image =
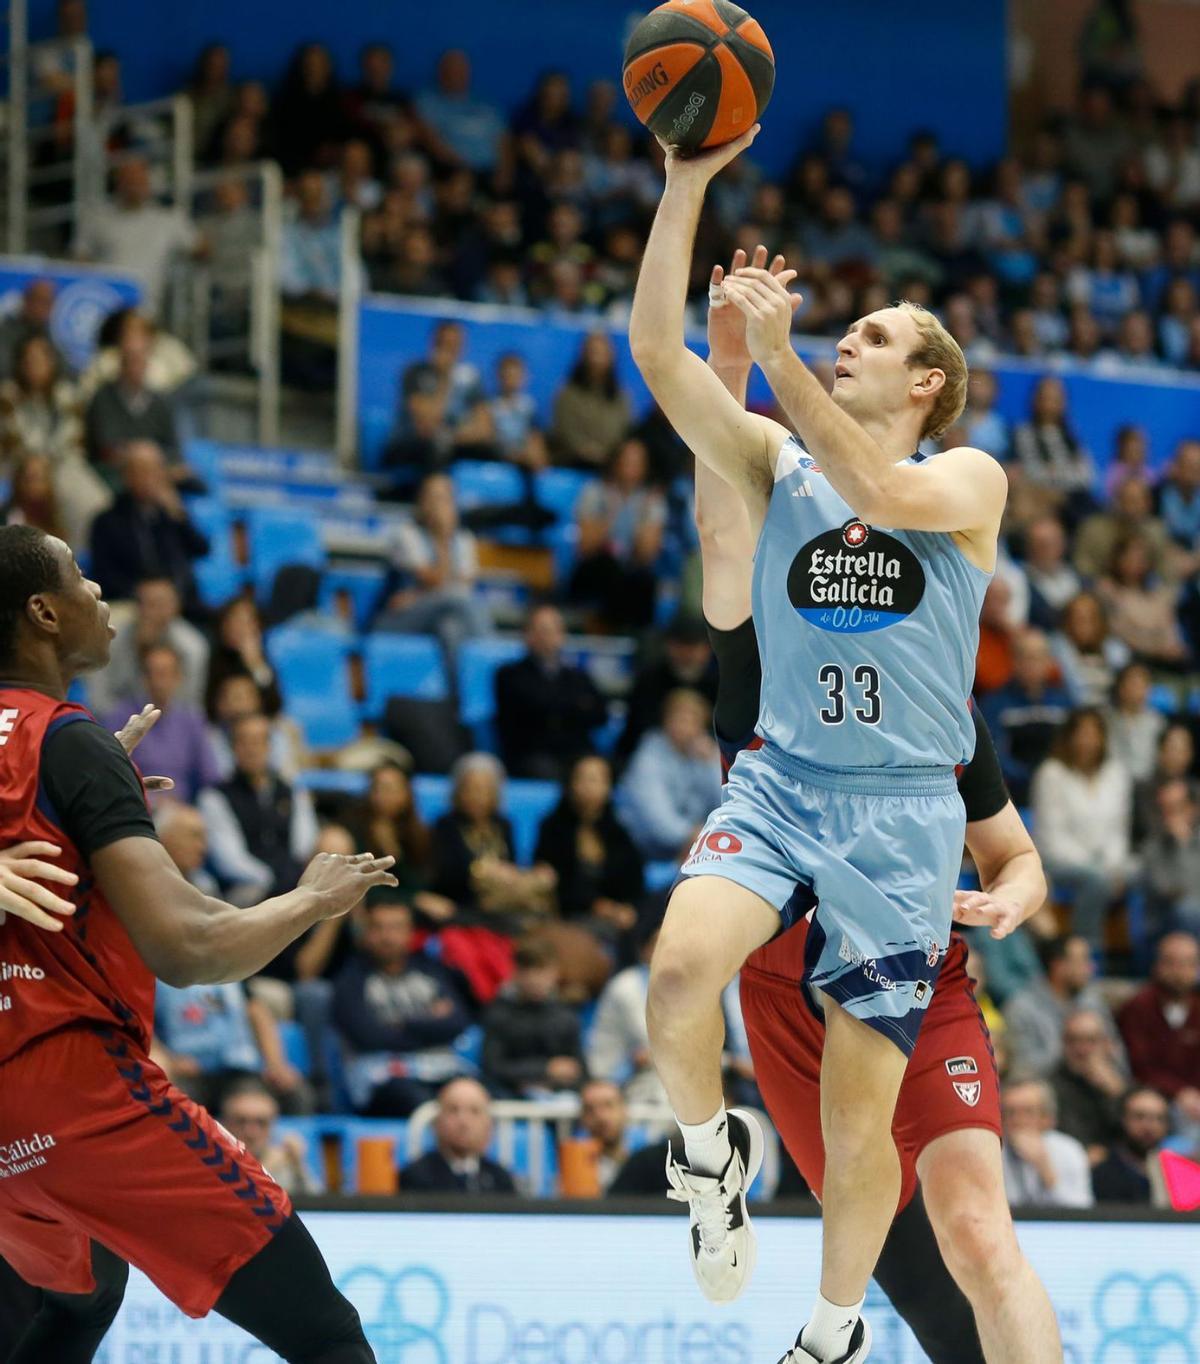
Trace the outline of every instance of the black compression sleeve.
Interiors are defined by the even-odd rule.
[[[62,725],[43,742],[40,771],[41,783],[53,809],[55,821],[85,859],[108,845],[127,836],[157,837],[136,771],[116,738],[96,722],[83,719]]]
[[[977,706],[972,711],[976,733],[976,746],[972,761],[962,770],[958,784],[968,823],[984,820],[1000,812],[1009,801],[1010,797],[1004,781],[995,747],[990,731]]]
[[[752,736],[758,719],[762,676],[761,663],[752,616],[732,630],[720,630],[705,622],[710,644],[717,659],[719,678],[716,704],[714,710],[714,726],[719,740],[729,745],[744,746]]]

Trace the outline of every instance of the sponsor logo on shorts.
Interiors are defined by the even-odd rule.
[[[925,939],[926,957],[926,962],[929,967],[936,968],[943,954],[943,948],[932,938]]]
[[[840,959],[860,969],[866,979],[885,991],[895,991],[896,982],[879,971],[877,960],[860,951],[844,936],[839,942],[838,955]]]
[[[945,1062],[946,1070],[950,1076],[967,1075],[975,1075],[979,1074],[977,1063],[973,1057],[965,1056],[947,1058]]]
[[[0,1143],[0,1179],[9,1178],[46,1164],[46,1157],[43,1153],[56,1146],[56,1142],[50,1134],[35,1133],[28,1137],[18,1138],[7,1144]]]
[[[914,987],[914,1001],[919,1004],[924,1002],[931,990],[930,983],[925,981],[917,981]]]
[[[743,844],[737,836],[727,831],[715,830],[705,835],[701,835],[692,846],[685,865],[722,861],[727,856],[734,856],[742,851]]]
[[[12,980],[41,981],[45,978],[44,969],[20,963],[0,962],[0,983]]]
[[[961,1081],[955,1080],[953,1084],[954,1089],[962,1101],[968,1106],[973,1108],[978,1105],[981,1094],[981,1081]]]

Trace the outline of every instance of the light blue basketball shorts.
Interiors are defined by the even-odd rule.
[[[755,892],[780,912],[785,930],[815,906],[807,941],[804,979],[911,1055],[949,940],[954,895],[961,866],[966,817],[952,768],[838,769],[820,767],[766,746],[740,753],[731,770],[721,805],[712,813],[681,869],[680,877],[719,876]]]

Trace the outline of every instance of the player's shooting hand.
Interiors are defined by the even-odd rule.
[[[746,343],[746,320],[740,309],[729,305],[725,297],[723,285],[726,278],[748,265],[761,269],[767,266],[768,254],[766,246],[759,244],[748,261],[746,250],[739,248],[734,254],[727,272],[720,264],[713,267],[709,287],[709,307],[707,323],[710,364],[717,369],[750,369],[752,359]],[[785,267],[785,258],[778,253],[770,263],[769,272],[778,275]]]
[[[389,872],[395,860],[392,856],[378,857],[366,852],[353,855],[319,853],[311,861],[301,877],[299,885],[315,890],[322,899],[322,918],[334,918],[346,913],[360,901],[369,889],[380,885],[397,886],[399,881]]]
[[[719,172],[752,144],[761,126],[756,123],[745,134],[731,142],[709,150],[687,155],[658,139],[665,152],[665,169],[668,187],[679,186],[698,190],[702,193],[709,183]]]
[[[38,927],[53,932],[61,931],[63,924],[55,915],[68,916],[75,914],[75,905],[55,894],[39,882],[48,881],[68,887],[74,886],[79,878],[75,874],[57,865],[40,859],[61,855],[61,847],[48,842],[34,841],[16,845],[0,852],[0,925],[8,912]]]
[[[797,270],[785,268],[776,273],[746,265],[724,279],[723,288],[726,299],[737,307],[745,319],[747,347],[753,360],[762,366],[784,353],[792,355],[790,336],[793,313],[802,301],[802,295],[790,293],[787,287],[796,277]]]
[[[161,717],[161,711],[148,702],[139,713],[131,716],[121,730],[117,731],[115,736],[127,754],[131,755],[141,741],[150,731]],[[143,778],[144,787],[149,791],[171,791],[174,787],[173,779],[163,776],[148,776]]]
[[[1022,908],[1013,901],[994,898],[984,891],[955,891],[953,911],[954,922],[970,926],[987,927],[995,940],[1003,939],[1013,932],[1022,922]]]

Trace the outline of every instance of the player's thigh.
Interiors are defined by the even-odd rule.
[[[918,1158],[917,1167],[927,1210],[943,1251],[953,1270],[999,1273],[1012,1256],[1019,1253],[1004,1185],[1000,1140],[995,1132],[984,1128],[965,1128],[944,1134],[928,1144]]]
[[[711,874],[682,877],[671,895],[651,965],[652,987],[670,982],[671,988],[722,989],[734,976],[750,954],[773,936],[780,926],[780,912],[760,894],[726,877]]]
[[[826,1146],[839,1134],[843,1143],[856,1140],[870,1142],[882,1129],[889,1132],[909,1056],[886,1034],[848,1011],[827,995],[822,996],[826,1034],[821,1073],[821,1113]]]

